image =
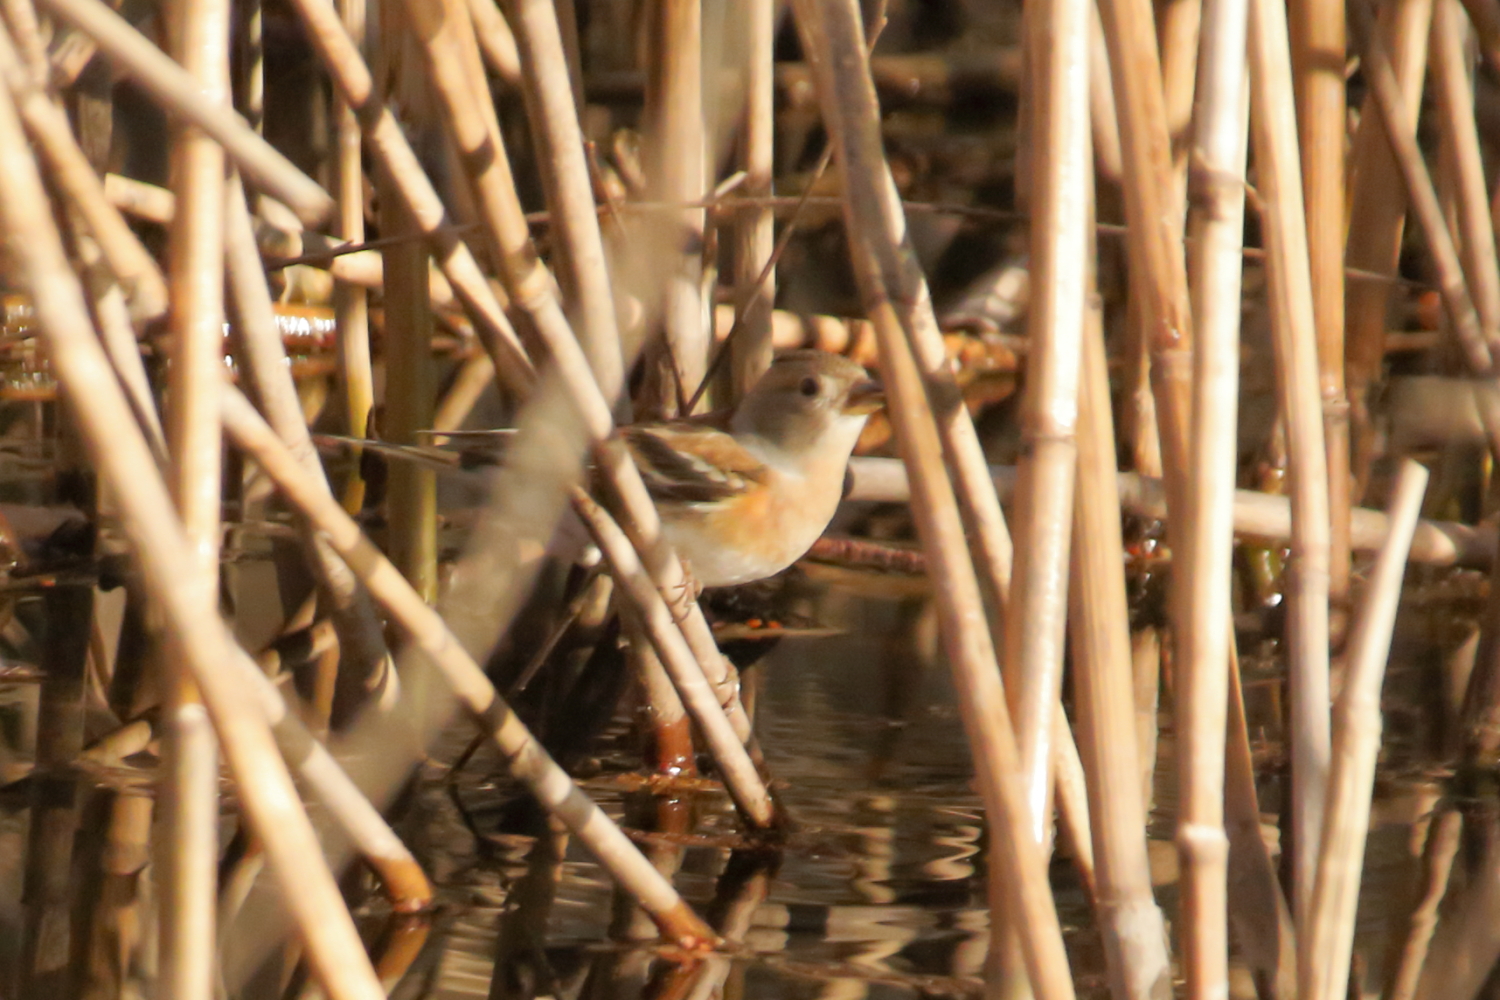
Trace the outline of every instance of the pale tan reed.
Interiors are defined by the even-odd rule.
[[[1392,528],[1368,581],[1364,601],[1350,641],[1348,674],[1335,710],[1335,749],[1328,781],[1327,818],[1319,853],[1316,884],[1302,935],[1310,941],[1300,965],[1301,995],[1306,1000],[1339,1000],[1346,995],[1355,925],[1355,913],[1369,827],[1371,796],[1381,735],[1380,696],[1408,552],[1428,480],[1426,468],[1408,458],[1400,469],[1388,509]]]

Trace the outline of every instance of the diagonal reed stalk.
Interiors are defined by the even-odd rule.
[[[822,115],[844,180],[846,228],[857,278],[878,340],[893,422],[913,488],[913,509],[937,587],[940,626],[955,678],[987,813],[1002,851],[990,867],[991,912],[1007,908],[1018,934],[1032,990],[1042,1000],[1074,996],[1061,934],[1020,771],[1020,758],[998,673],[977,578],[965,542],[958,506],[946,472],[939,428],[947,430],[952,445],[955,427],[966,427],[972,441],[972,425],[954,397],[933,395],[952,386],[932,378],[941,364],[928,365],[927,333],[936,334],[925,284],[913,258],[892,179],[881,148],[877,99],[869,73],[858,3],[821,4],[800,0],[793,5],[805,52],[811,56]],[[972,511],[978,498],[969,489],[964,451],[951,446],[945,452],[958,468],[960,486]],[[995,922],[991,948],[1005,946],[1001,922]],[[993,497],[993,487],[981,462],[983,492]],[[1050,703],[1040,725],[1051,724]]]
[[[514,775],[589,848],[614,877],[640,901],[666,936],[687,945],[715,940],[712,933],[610,819],[562,771],[511,710],[436,611],[429,607],[332,498],[319,488],[244,398],[232,390],[224,395],[224,424],[238,446],[252,455],[291,502],[323,532],[331,544],[443,675],[457,696],[495,740]]]
[[[1335,748],[1328,783],[1327,817],[1317,865],[1317,881],[1302,934],[1308,942],[1300,966],[1302,1000],[1339,1000],[1346,997],[1355,926],[1355,913],[1369,827],[1371,799],[1381,735],[1380,696],[1407,557],[1428,477],[1426,469],[1408,458],[1399,472],[1388,510],[1392,529],[1374,567],[1350,642],[1348,675],[1336,707]]]
[[[1224,828],[1224,761],[1229,652],[1233,639],[1230,603],[1239,360],[1245,160],[1248,101],[1245,60],[1248,4],[1242,0],[1210,0],[1205,4],[1190,182],[1192,192],[1193,314],[1196,322],[1189,466],[1184,471],[1186,520],[1178,534],[1174,574],[1177,644],[1177,689],[1179,803],[1176,838],[1183,868],[1183,955],[1189,996],[1204,1000],[1227,992],[1227,838]]]
[[[214,139],[190,125],[179,125],[173,137],[171,156],[176,206],[168,249],[171,304],[169,331],[171,347],[166,424],[172,495],[192,552],[192,572],[217,592],[220,550],[221,462],[222,437],[218,421],[224,314],[225,155]],[[214,923],[219,844],[218,748],[201,699],[181,650],[175,650],[166,663],[162,819],[172,849],[166,856],[165,890],[161,915],[163,989],[171,996],[208,1000],[213,990],[216,937]],[[226,0],[174,4],[170,20],[176,58],[197,84],[202,98],[228,114],[230,3]]]
[[[1277,3],[1251,0],[1250,38],[1254,144],[1275,360],[1278,412],[1285,431],[1292,512],[1291,548],[1284,574],[1288,615],[1286,637],[1289,658],[1291,705],[1293,912],[1301,927],[1312,890],[1329,761],[1329,688],[1330,508],[1323,400],[1319,385],[1318,334],[1297,142],[1292,72],[1284,7]]]
[[[239,790],[241,807],[263,845],[285,901],[306,941],[310,962],[328,994],[338,1000],[378,1000],[383,994],[262,714],[244,710],[254,697],[223,665],[234,645],[217,612],[215,577],[202,575],[151,455],[103,353],[94,338],[79,284],[69,267],[9,92],[0,91],[0,164],[13,196],[0,200],[0,222],[32,302],[60,382],[67,387],[92,458],[117,501],[124,531],[139,559],[148,588],[166,620],[174,645],[192,669]]]

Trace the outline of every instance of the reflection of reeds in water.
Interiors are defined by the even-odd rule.
[[[1191,997],[1225,996],[1241,960],[1266,996],[1334,998],[1350,980],[1389,639],[1406,564],[1495,565],[1493,525],[1417,520],[1424,475],[1402,465],[1388,515],[1369,390],[1382,379],[1408,208],[1453,338],[1422,347],[1422,373],[1488,380],[1500,336],[1500,287],[1472,51],[1500,53],[1500,20],[1489,0],[1310,0],[1044,2],[1028,7],[1017,46],[936,56],[871,50],[917,44],[903,9],[795,0],[783,31],[775,2],[555,0],[181,1],[135,25],[98,0],[0,3],[0,221],[9,249],[3,339],[6,495],[74,504],[81,535],[4,524],[13,593],[39,606],[0,621],[7,649],[33,624],[40,685],[28,765],[3,759],[27,806],[23,933],[1,952],[21,996],[116,996],[143,985],[168,994],[383,996],[419,956],[435,889],[384,815],[458,707],[561,830],[535,840],[516,902],[546,920],[576,840],[618,884],[613,934],[680,945],[671,962],[632,950],[587,974],[597,989],[689,997],[747,989],[739,957],[775,892],[774,858],[802,833],[778,796],[746,704],[616,424],[734,403],[784,346],[807,341],[880,364],[899,461],[857,459],[849,499],[906,505],[895,517],[864,509],[866,536],[818,555],[926,574],[987,824],[988,956],[933,989],[1066,1000],[1078,985],[1048,876],[1055,820],[1095,909],[1110,993],[1120,1000],[1169,996],[1174,954]],[[1023,122],[1014,172],[1029,218],[1025,338],[980,315],[945,333],[934,305],[958,280],[918,257],[957,177],[971,228],[1009,226],[950,162],[909,154],[900,143],[1018,89]],[[1494,838],[1481,809],[1442,810],[1429,822],[1419,897],[1388,960],[1391,996],[1474,996],[1497,955]],[[644,849],[566,773],[590,743],[570,696],[614,697],[619,636],[630,645],[657,771],[629,813]],[[1247,699],[1238,664],[1250,602],[1235,603],[1236,534],[1284,542],[1286,711]],[[389,446],[453,445],[468,422],[515,427],[455,559],[436,473]],[[1160,704],[1172,719],[1182,889],[1174,949],[1150,885],[1146,829]],[[1287,498],[1238,489],[1242,371],[1269,352]],[[1471,769],[1492,765],[1500,690],[1500,600],[1491,595],[1452,747]],[[1164,610],[1129,605],[1120,512],[1164,521],[1174,572]],[[805,316],[810,279],[778,265],[815,258],[829,203],[840,207],[853,317]],[[562,982],[521,917],[505,916],[493,996],[561,992]],[[917,983],[894,968],[916,937],[905,927],[864,938],[828,995]],[[149,127],[119,113],[94,56],[169,116],[168,171],[142,177]],[[855,890],[897,915],[884,805],[872,805]],[[331,90],[290,101],[268,69],[294,30]],[[678,892],[700,835],[728,862],[706,920]],[[1479,382],[1451,394],[1471,438],[1500,458],[1500,409]],[[264,596],[226,582],[250,539],[277,552],[280,580]],[[1290,763],[1285,805],[1259,800],[1264,716]],[[310,307],[279,302],[330,284],[332,344],[287,333]],[[734,805],[735,832],[700,833],[698,765]],[[1494,469],[1449,456],[1441,495],[1483,493]],[[1367,94],[1346,165],[1347,57],[1354,53]],[[374,906],[336,878],[353,853],[374,873],[386,899]],[[355,442],[333,480],[314,449],[310,423]],[[1464,827],[1480,867],[1438,917]],[[1438,155],[1420,145],[1414,124],[1431,64]],[[585,528],[610,586],[569,582]],[[962,298],[1016,316],[997,270],[973,265],[992,285]],[[1285,887],[1276,880],[1260,817],[1280,809]],[[989,432],[1020,382],[1019,435]],[[996,475],[985,454],[1018,439],[1014,474]],[[641,144],[605,133],[640,104]],[[1258,236],[1260,281],[1245,281],[1246,232]],[[402,917],[376,936],[355,920],[373,912]],[[56,458],[49,476],[22,480],[33,453]],[[91,790],[80,767],[133,775]],[[287,142],[293,104],[318,134]],[[881,549],[890,524],[923,549]],[[1265,317],[1269,336],[1240,336],[1242,315]],[[798,199],[775,194],[807,166]],[[1394,431],[1395,452],[1432,442]],[[124,601],[95,594],[122,575]]]

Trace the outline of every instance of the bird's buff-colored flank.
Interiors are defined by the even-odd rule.
[[[775,575],[801,557],[825,530],[840,501],[848,460],[870,413],[883,405],[883,393],[860,365],[843,357],[819,351],[797,351],[778,357],[728,420],[727,429],[702,419],[630,426],[621,431],[661,512],[665,533],[701,585],[711,587],[743,584]]]

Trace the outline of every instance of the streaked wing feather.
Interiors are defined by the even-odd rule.
[[[634,456],[649,492],[659,502],[686,504],[714,503],[739,495],[764,479],[764,466],[729,434],[717,429],[685,423],[628,426],[622,429],[622,437]]]

